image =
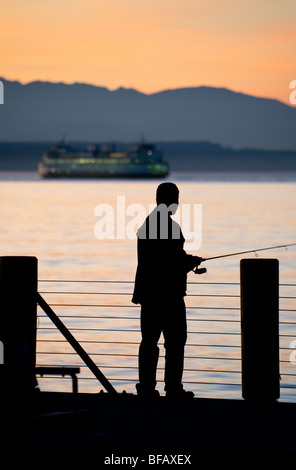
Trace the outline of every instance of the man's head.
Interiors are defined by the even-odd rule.
[[[177,209],[177,207],[179,203],[179,191],[177,186],[173,183],[169,182],[164,182],[166,183],[161,183],[158,187],[156,193],[156,201],[157,205],[164,204],[168,207],[174,204],[175,204]]]

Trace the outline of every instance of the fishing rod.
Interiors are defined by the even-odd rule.
[[[228,257],[240,255],[250,253],[254,253],[256,257],[257,255],[258,257],[257,252],[275,249],[280,248],[284,248],[288,249],[288,247],[292,246],[296,246],[296,243],[292,243],[290,244],[278,245],[274,246],[256,249],[248,250],[247,251],[235,252],[207,258],[202,258],[201,262]],[[196,274],[201,274],[206,273],[207,269],[203,267],[201,268],[196,268],[192,271]]]

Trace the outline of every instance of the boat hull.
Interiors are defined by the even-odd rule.
[[[78,151],[63,142],[52,146],[48,152],[44,153],[42,160],[38,165],[38,173],[43,178],[151,178],[163,178],[169,174],[169,164],[163,160],[162,153],[156,150],[154,145],[143,143],[126,152],[118,152],[114,145],[105,145],[102,147],[96,144],[88,145],[86,151]]]
[[[43,178],[114,178],[118,177],[141,178],[163,178],[169,174],[169,168],[167,162],[151,163],[140,163],[135,164],[129,161],[112,163],[111,161],[106,162],[102,161],[84,162],[72,160],[72,161],[63,162],[56,160],[56,161],[48,159],[39,163],[38,166],[38,174]]]

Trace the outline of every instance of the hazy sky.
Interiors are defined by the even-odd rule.
[[[296,0],[0,0],[1,9],[0,26],[0,40],[1,62],[0,76],[25,82],[36,80],[62,81],[68,83],[78,81],[104,86],[114,90],[120,86],[130,87],[149,93],[169,88],[205,85],[228,88],[260,96],[275,98],[288,102],[290,92],[289,85],[296,77]]]

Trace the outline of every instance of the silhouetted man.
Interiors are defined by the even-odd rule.
[[[139,350],[139,382],[136,386],[138,395],[149,398],[156,397],[160,394],[156,389],[156,373],[159,353],[158,342],[162,331],[164,336],[165,358],[165,389],[167,397],[182,399],[192,398],[194,394],[183,389],[182,382],[184,359],[184,349],[187,337],[186,314],[184,299],[186,293],[187,273],[201,263],[201,258],[186,254],[183,247],[185,241],[180,227],[170,216],[176,212],[179,201],[179,191],[176,185],[172,183],[163,183],[158,186],[156,196],[157,207],[151,212],[137,233],[138,262],[132,303],[141,304],[141,327],[142,339]]]

